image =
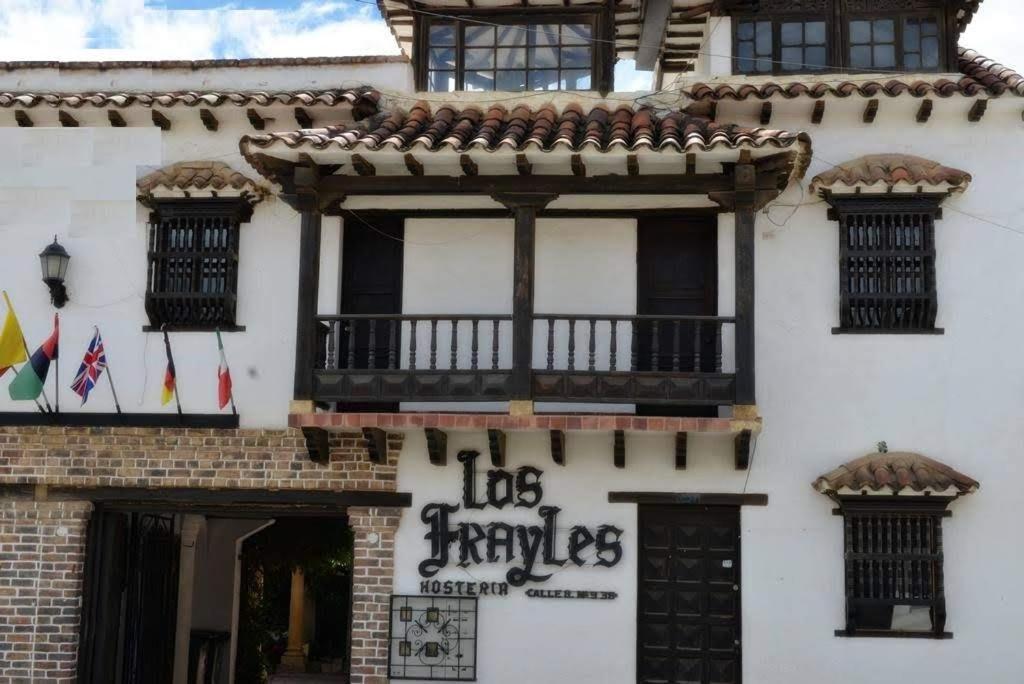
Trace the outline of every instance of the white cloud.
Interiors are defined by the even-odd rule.
[[[1024,20],[1024,9],[1019,0],[984,0],[974,19],[961,38],[960,44],[1015,69],[1024,70],[1024,43],[1021,39],[1020,26]]]

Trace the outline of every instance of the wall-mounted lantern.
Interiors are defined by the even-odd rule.
[[[53,243],[47,246],[39,255],[42,271],[42,280],[50,289],[52,304],[59,309],[69,300],[64,283],[67,269],[70,260],[70,256],[63,246],[58,243],[55,235]]]

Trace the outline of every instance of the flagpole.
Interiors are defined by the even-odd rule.
[[[122,412],[118,399],[110,370],[109,357],[107,357],[104,349],[104,356],[107,360],[105,369],[107,373],[108,381],[111,388],[116,410],[120,416]],[[94,326],[95,335],[101,340],[98,326]]]
[[[178,385],[176,367],[173,361],[173,357],[170,346],[168,334],[166,330],[166,323],[161,328],[164,338],[166,353],[171,366],[175,368],[174,377],[174,385],[173,392],[179,417],[183,416],[178,389]]]

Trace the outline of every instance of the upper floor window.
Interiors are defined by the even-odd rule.
[[[933,16],[888,16],[883,18],[854,18],[849,21],[849,54],[848,65],[858,69],[865,69],[921,71],[936,70],[940,64],[940,45],[938,19]]]
[[[595,18],[590,15],[573,14],[564,16],[545,15],[543,21],[536,21],[488,16],[486,24],[463,18],[430,18],[426,28],[426,44],[419,56],[426,91],[465,91],[586,90],[594,88],[600,49],[594,44]]]
[[[829,47],[826,22],[822,19],[776,21],[753,19],[744,19],[737,22],[735,41],[737,71],[741,73],[762,73],[803,72],[824,69],[828,64]]]
[[[235,327],[238,273],[240,225],[251,218],[251,206],[245,198],[154,199],[149,229],[147,288],[145,306],[152,328],[164,326],[179,329],[230,329]]]

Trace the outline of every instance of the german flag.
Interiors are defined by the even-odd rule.
[[[162,387],[161,404],[165,405],[171,401],[171,399],[176,397],[176,372],[168,336],[166,329],[163,329],[163,333],[167,360],[167,364]]]

